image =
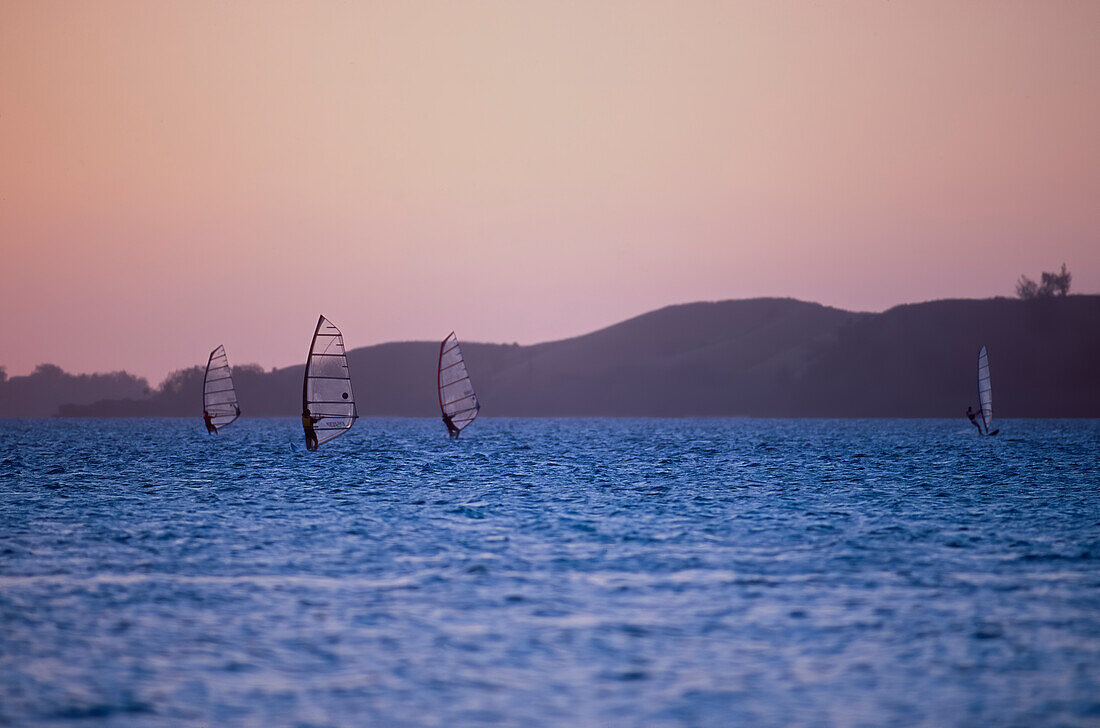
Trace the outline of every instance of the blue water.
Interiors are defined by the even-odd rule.
[[[436,420],[361,420],[349,434],[314,453],[302,452],[300,426],[292,420],[241,420],[213,439],[196,420],[0,420],[0,725],[459,726],[1100,725],[1100,421],[1002,421],[1000,437],[979,439],[966,421],[706,420],[478,420],[459,442],[448,441]]]

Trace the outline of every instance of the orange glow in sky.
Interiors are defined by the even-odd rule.
[[[319,312],[342,328],[349,348],[391,340],[440,339],[454,328],[463,340],[534,342],[578,334],[669,303],[775,295],[866,311],[932,298],[1012,295],[1015,278],[1069,265],[1077,292],[1100,291],[1100,2],[1077,2],[561,2],[62,2],[0,2],[0,365],[19,375],[42,361],[85,372],[126,369],[157,382],[171,369],[201,363],[216,345],[225,344],[231,363],[301,363]]]

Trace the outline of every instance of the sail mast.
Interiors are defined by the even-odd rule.
[[[978,360],[978,390],[982,416],[987,433],[990,429],[993,417],[991,382],[987,350],[984,344],[980,350]]]
[[[471,423],[477,416],[480,406],[466,367],[456,334],[452,332],[441,342],[437,378],[439,401],[442,415],[449,418],[454,426],[460,431]]]
[[[216,428],[221,429],[235,421],[240,415],[239,405],[224,346],[220,345],[210,353],[204,377],[203,390],[203,411],[210,415],[211,421]]]
[[[302,401],[302,412],[304,413],[309,409],[308,396],[310,376],[310,368],[313,358],[314,351],[317,341],[317,336],[325,320],[324,316],[320,314],[311,342],[306,362],[303,380]]]
[[[343,434],[350,429],[358,417],[342,335],[339,329],[322,315],[319,319],[310,347],[303,378],[303,415],[308,409],[311,416],[318,419],[314,425],[318,445],[323,444]]]

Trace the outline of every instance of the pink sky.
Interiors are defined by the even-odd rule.
[[[204,362],[209,349],[224,343],[232,363],[293,364],[303,360],[319,312],[340,326],[350,347],[403,339],[440,339],[454,328],[464,340],[533,342],[575,335],[671,303],[778,294],[864,311],[933,298],[1012,295],[1015,278],[1069,264],[1076,292],[1100,291],[1100,2],[1076,2],[518,2],[8,2],[0,0],[0,365],[19,375],[44,361],[82,372],[127,369],[159,382],[170,369]]]

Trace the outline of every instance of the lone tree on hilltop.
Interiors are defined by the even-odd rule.
[[[1023,274],[1016,283],[1016,292],[1018,297],[1025,300],[1058,296],[1065,296],[1069,293],[1072,276],[1063,262],[1060,273],[1048,272],[1043,272],[1041,276],[1041,283],[1037,283]]]

